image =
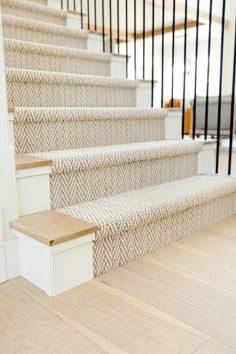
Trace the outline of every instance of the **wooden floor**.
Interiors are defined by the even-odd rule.
[[[206,231],[194,235],[188,239],[182,240],[162,250],[116,270],[73,290],[54,298],[49,298],[40,290],[21,278],[0,285],[0,354],[16,353],[65,354],[107,353],[184,354],[190,353],[201,354],[236,354],[236,216]]]

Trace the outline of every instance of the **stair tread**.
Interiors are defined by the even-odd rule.
[[[21,9],[32,11],[41,13],[44,15],[50,14],[50,15],[61,18],[66,20],[67,16],[67,14],[63,11],[61,10],[48,7],[39,3],[36,3],[25,0],[1,0],[1,4],[3,8],[3,6],[13,7],[14,9],[18,7],[23,8]],[[5,12],[3,11],[2,11],[3,13]]]
[[[102,53],[90,52],[84,49],[66,47],[62,46],[52,45],[42,43],[38,43],[26,41],[22,41],[17,39],[13,39],[5,38],[4,43],[5,50],[17,50],[26,51],[34,53],[47,55],[68,57],[78,57],[86,59],[95,60],[99,60],[109,62],[112,60],[112,55],[107,53]]]
[[[138,86],[139,82],[135,80],[124,79],[120,79],[109,77],[90,75],[78,74],[64,73],[52,72],[36,70],[23,69],[13,68],[6,68],[6,76],[8,80],[21,81],[36,83],[44,82],[45,83],[49,82],[54,83],[60,84],[65,83],[69,85],[82,85],[84,86],[89,85],[98,86],[102,85],[106,87],[120,87],[135,88]]]
[[[122,107],[79,107],[66,108],[62,107],[54,107],[50,108],[44,107],[16,107],[14,108],[9,108],[9,112],[14,113],[14,122],[27,122],[31,123],[38,122],[48,122],[52,121],[57,122],[74,121],[105,120],[110,120],[112,121],[116,119],[122,120],[131,119],[166,119],[169,110],[154,108],[138,108],[134,107],[130,108]]]
[[[52,165],[52,160],[50,159],[37,157],[35,156],[31,156],[23,154],[18,154],[15,156],[15,160],[16,170],[19,170],[33,168],[48,166]]]
[[[83,170],[89,168],[94,168],[111,165],[116,165],[138,161],[150,160],[155,159],[197,153],[201,150],[203,143],[192,141],[164,140],[162,141],[156,141],[140,143],[127,144],[86,148],[71,150],[69,150],[35,153],[29,155],[42,158],[53,160],[52,169],[53,173],[66,173],[78,170]]]
[[[2,15],[2,19],[3,25],[7,24],[22,27],[24,27],[28,29],[32,29],[36,31],[39,31],[47,33],[54,33],[58,35],[60,34],[64,36],[80,37],[83,38],[87,39],[88,35],[85,31],[72,29],[67,27],[62,26],[39,21],[21,17],[10,15]]]
[[[107,198],[59,209],[60,212],[94,223],[98,226],[96,238],[108,237],[126,230],[134,228],[138,226],[151,223],[163,218],[193,207],[207,203],[210,201],[218,199],[236,192],[236,179],[228,177],[212,176],[195,176],[186,179],[146,188],[113,196]]]
[[[52,210],[47,210],[45,211],[39,212],[22,216],[18,219],[11,222],[10,223],[11,228],[28,236],[48,246],[54,246],[64,242],[70,241],[93,233],[97,230],[97,227],[93,224]]]

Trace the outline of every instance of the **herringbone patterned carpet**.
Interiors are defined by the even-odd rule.
[[[50,177],[51,207],[76,217],[91,221],[99,226],[94,245],[94,275],[96,276],[129,262],[181,238],[186,237],[193,232],[200,230],[235,213],[236,180],[224,177],[196,176],[198,169],[198,155],[202,147],[202,143],[186,141],[165,141],[165,121],[169,111],[158,109],[141,109],[137,91],[140,87],[140,81],[111,78],[113,58],[110,54],[87,52],[89,34],[85,32],[67,27],[67,12],[48,8],[46,0],[1,0],[5,58],[8,101],[9,108],[14,108],[14,125],[15,153],[20,154],[29,154],[52,159],[53,163]]]

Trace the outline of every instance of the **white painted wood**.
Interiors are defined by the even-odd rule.
[[[61,2],[58,0],[48,0],[48,7],[56,9],[61,9]]]
[[[170,140],[178,140],[182,138],[182,111],[177,109],[175,110],[170,110],[168,111],[168,115],[165,120],[165,139]]]
[[[203,148],[199,154],[198,163],[198,173],[201,174],[214,174],[215,172],[216,151],[216,143],[213,143],[209,144],[205,144],[203,147]]]
[[[80,14],[76,14],[68,13],[67,16],[67,27],[77,30],[82,30],[81,23],[81,16]],[[83,14],[83,18],[84,20],[84,16]]]
[[[4,244],[0,245],[0,270],[1,268],[0,273],[0,283],[2,283],[6,281],[7,280],[6,271],[5,258],[5,254],[4,245],[2,245]]]
[[[5,251],[4,244],[6,240],[10,238],[9,221],[17,217],[16,185],[15,176],[14,147],[10,140],[8,121],[8,113],[6,89],[5,71],[5,67],[3,43],[2,20],[0,15],[0,99],[0,159],[1,163],[0,184],[0,229],[1,227],[0,235],[1,255],[0,253],[1,260],[1,264],[5,264]],[[0,269],[0,281],[7,279],[7,269],[3,265]],[[1,12],[1,3],[0,5],[0,14]]]
[[[140,81],[138,86],[136,90],[136,106],[139,107],[146,107],[150,108],[151,106],[151,82],[149,81]]]
[[[92,33],[88,33],[87,46],[87,50],[91,52],[96,52],[100,53],[103,52],[103,38],[101,34]]]
[[[6,265],[5,262],[6,262],[5,253],[3,237],[3,227],[2,220],[0,219],[0,279],[0,283],[5,282],[7,279]],[[1,214],[0,213],[0,217],[1,218]]]
[[[50,190],[49,175],[51,172],[51,166],[41,167],[28,169],[18,170],[16,174],[16,179],[18,202],[18,209],[19,215],[23,215],[50,209]]]
[[[111,76],[114,78],[120,78],[125,79],[126,77],[126,58],[122,56],[113,55],[112,57],[111,68]]]
[[[7,275],[7,280],[12,279],[20,275],[19,270],[19,244],[18,239],[15,238],[15,237],[11,239],[6,241],[5,242],[4,246],[5,254],[5,260]]]
[[[20,267],[20,275],[39,287],[43,290],[50,296],[55,296],[92,279],[93,277],[93,242],[95,239],[95,234],[91,234],[86,236],[57,245],[49,247],[17,231],[13,230],[14,235],[19,239]]]

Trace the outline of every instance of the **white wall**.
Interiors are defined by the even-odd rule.
[[[236,1],[232,0],[227,2],[227,7],[226,11],[230,26],[225,29],[224,61],[223,70],[223,95],[230,95],[232,90],[233,55],[234,47],[234,30]],[[211,54],[210,67],[210,79],[209,94],[216,97],[219,93],[220,61],[221,37],[221,25],[214,24],[212,28]],[[202,26],[199,30],[198,72],[197,87],[197,95],[206,95],[208,56],[208,26]],[[177,98],[182,98],[183,86],[183,71],[184,31],[177,31],[175,37],[175,65],[174,96]],[[187,58],[187,82],[186,97],[190,99],[194,97],[195,69],[195,47],[196,29],[190,29],[188,33]],[[164,83],[165,99],[169,99],[171,95],[172,51],[172,33],[165,36],[165,76]],[[161,87],[161,35],[155,38],[155,78],[158,82],[156,100],[156,105],[160,105]],[[146,79],[151,79],[151,59],[152,47],[151,38],[146,39],[146,57],[145,61],[146,73]],[[143,58],[143,40],[137,42],[137,72],[138,78],[142,78]],[[131,42],[129,45],[129,54],[132,56],[130,62],[130,78],[134,78],[133,45]],[[126,53],[124,44],[121,49],[121,53]]]

